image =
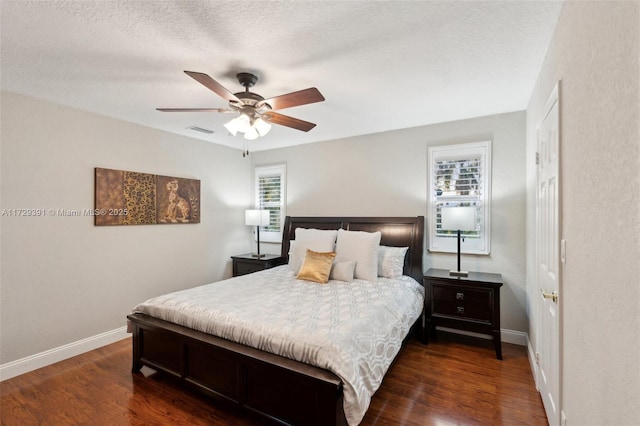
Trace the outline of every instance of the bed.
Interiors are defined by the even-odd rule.
[[[148,314],[136,312],[128,316],[133,336],[133,373],[139,372],[143,365],[170,374],[213,397],[243,408],[281,424],[343,425],[354,422],[350,411],[345,413],[345,387],[351,392],[351,385],[334,372],[264,350],[221,337]],[[421,284],[423,272],[422,263],[424,232],[424,217],[287,217],[284,226],[281,254],[283,266],[241,277],[247,285],[252,284],[248,280],[284,274],[291,247],[298,228],[309,229],[381,232],[380,246],[408,247],[402,273]],[[414,325],[422,326],[424,318],[420,314]]]

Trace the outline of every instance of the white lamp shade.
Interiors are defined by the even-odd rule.
[[[270,221],[270,214],[269,210],[245,210],[245,225],[250,226],[264,226],[269,225]]]
[[[231,135],[236,136],[238,131],[237,132],[237,127],[235,124],[234,120],[232,120],[224,124],[224,126],[228,131]]]
[[[259,134],[260,136],[264,136],[269,132],[271,128],[271,124],[267,122],[260,118],[257,118],[254,123],[254,125],[253,125]]]
[[[250,140],[254,140],[258,138],[259,136],[259,134],[255,127],[256,126],[252,126],[248,128],[244,134],[245,139]]]
[[[243,133],[248,130],[250,126],[250,122],[249,118],[244,114],[242,114],[223,125],[233,136],[236,136],[238,132]]]
[[[462,231],[476,231],[476,207],[441,207],[441,230]]]

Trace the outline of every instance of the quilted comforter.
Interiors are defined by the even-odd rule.
[[[379,387],[386,372],[398,352],[411,326],[419,316],[423,308],[424,288],[408,276],[391,279],[379,277],[377,283],[357,279],[352,282],[329,281],[326,285],[297,280],[286,264],[275,268],[153,298],[136,306],[132,312],[141,313],[305,363],[329,370],[341,378],[344,386],[344,409],[349,425],[357,425],[364,418],[372,396]]]

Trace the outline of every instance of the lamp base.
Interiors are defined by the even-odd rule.
[[[461,277],[467,277],[468,275],[468,271],[462,271],[450,270],[449,274],[450,276]]]
[[[261,258],[267,256],[264,254],[252,254],[251,256],[255,258]]]

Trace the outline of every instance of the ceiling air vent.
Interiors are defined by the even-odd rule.
[[[207,134],[213,134],[214,132],[214,131],[196,126],[194,125],[186,128],[192,130],[199,132]]]

